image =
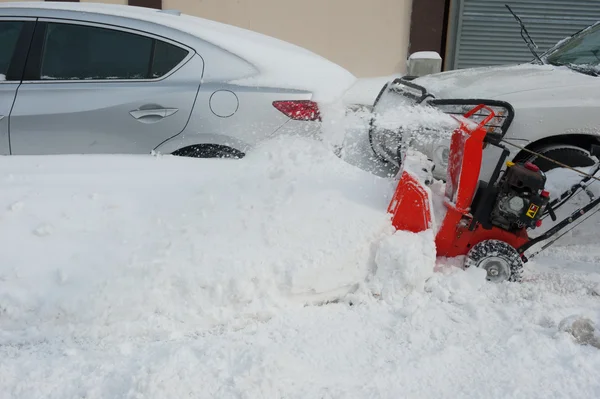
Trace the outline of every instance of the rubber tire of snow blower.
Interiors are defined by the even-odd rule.
[[[591,166],[595,163],[590,154],[581,148],[569,145],[558,145],[533,150],[547,157],[572,167],[584,167]],[[560,167],[562,167],[543,158],[531,154],[524,160],[530,161],[539,167],[544,172]]]
[[[486,260],[491,260],[494,258],[499,258],[506,263],[506,265],[510,271],[510,274],[506,280],[498,281],[520,282],[522,279],[523,267],[523,263],[519,254],[512,246],[502,241],[496,240],[485,240],[473,246],[468,253],[464,265],[465,270],[470,267],[482,267]],[[490,282],[489,278],[486,279]]]

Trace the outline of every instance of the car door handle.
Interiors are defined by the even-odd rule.
[[[131,116],[138,120],[148,119],[159,120],[172,115],[176,113],[179,110],[176,108],[157,108],[153,109],[141,109],[129,111]]]

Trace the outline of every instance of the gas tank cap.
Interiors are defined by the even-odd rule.
[[[236,113],[238,109],[239,105],[239,101],[237,96],[234,92],[227,90],[218,90],[213,93],[210,98],[209,103],[210,108],[213,113],[217,116],[224,118],[230,117]]]

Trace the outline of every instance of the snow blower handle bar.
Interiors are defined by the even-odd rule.
[[[593,212],[590,212],[600,204],[600,196],[583,207],[576,210],[569,216],[539,236],[532,239],[518,248],[516,248],[518,253],[522,256],[524,263],[528,260],[523,253],[540,242],[550,238],[580,218],[589,214],[590,216],[598,211],[598,209]],[[544,249],[556,240],[554,240],[541,249]],[[557,239],[563,236],[561,234]],[[535,254],[529,257],[532,258]]]
[[[464,118],[468,119],[472,116],[478,112],[483,109],[487,110],[490,114],[482,121],[478,124],[477,128],[480,128],[484,126],[492,120],[496,115],[492,108],[484,104],[479,104],[468,112],[464,114]]]
[[[484,104],[479,104],[463,115],[464,119],[468,119],[483,109],[490,113],[480,122],[478,124],[476,128],[472,129],[473,131],[484,128],[489,122],[497,116],[493,109],[488,106]],[[484,143],[489,143],[498,147],[504,148],[501,144],[502,138],[502,134],[492,132],[488,130],[484,139]]]

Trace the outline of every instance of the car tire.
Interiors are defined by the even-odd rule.
[[[587,151],[579,147],[563,144],[565,145],[556,145],[534,149],[532,150],[544,156],[571,167],[584,167],[591,166],[596,163],[595,158]],[[541,157],[531,154],[523,160],[531,162],[540,168],[544,172],[561,167],[561,166]]]
[[[225,158],[240,159],[244,157],[244,153],[231,147],[213,144],[204,144],[202,145],[190,146],[178,150],[172,153],[172,155],[185,157],[200,158]]]

